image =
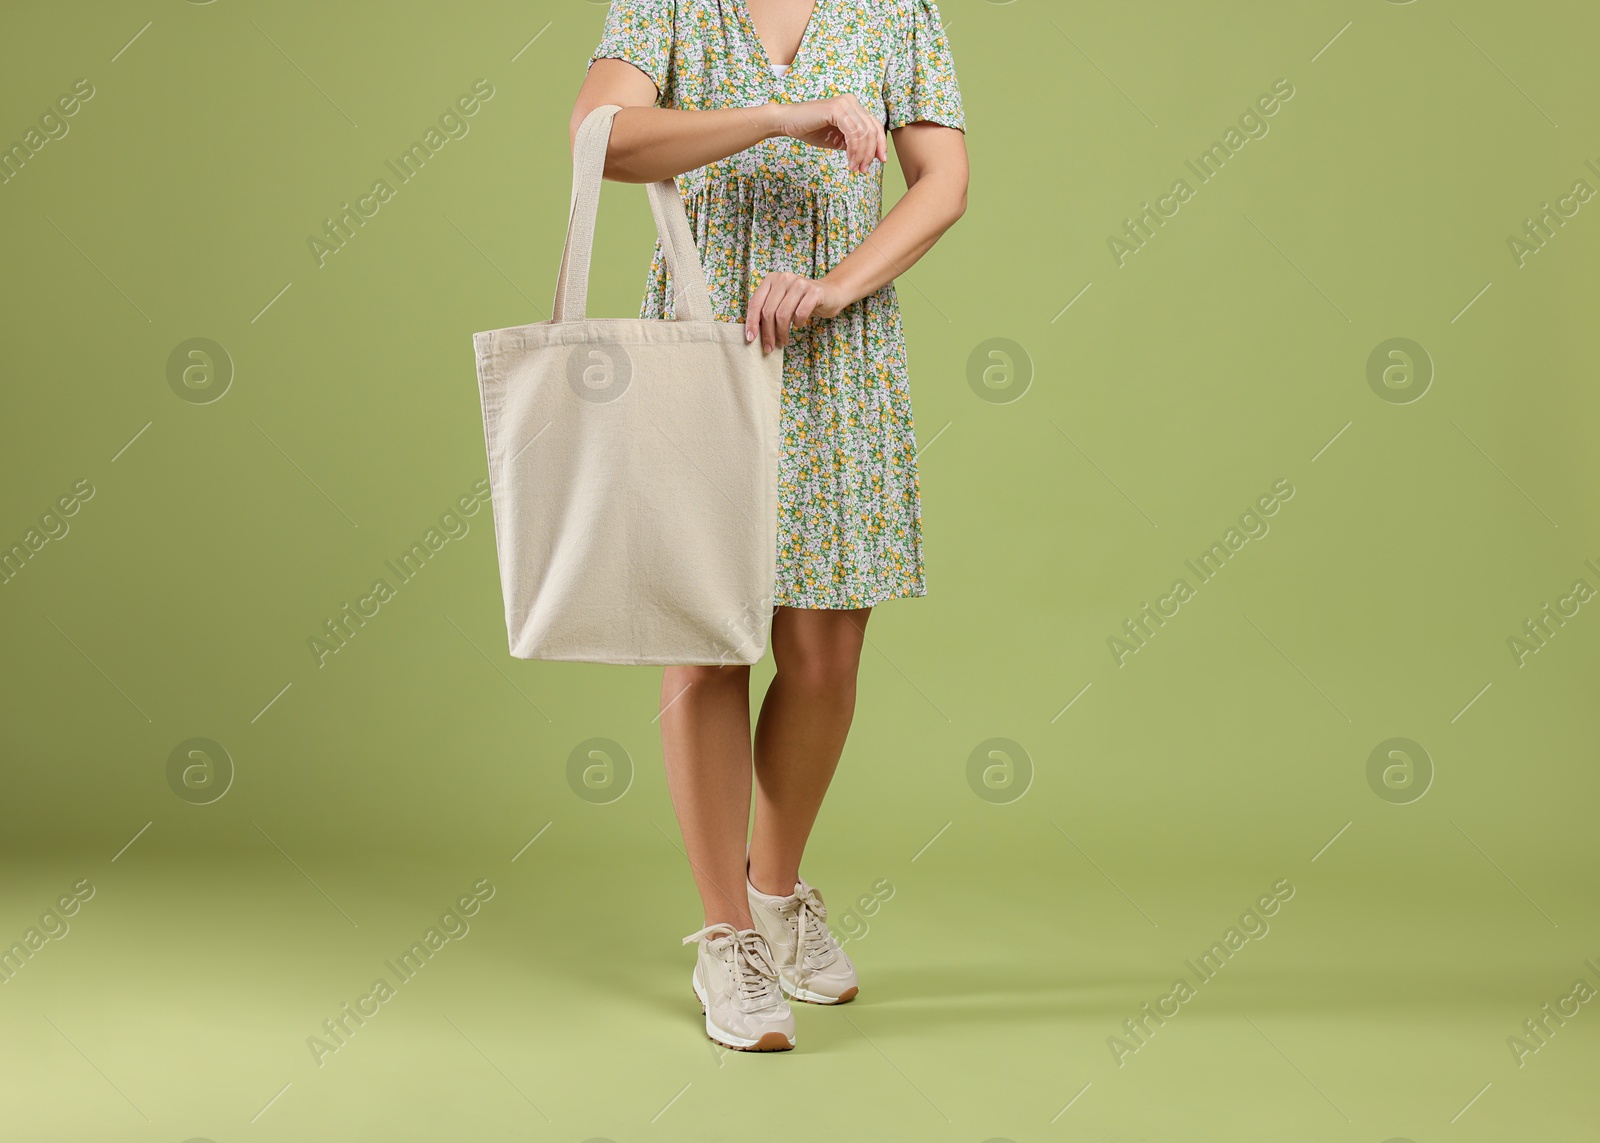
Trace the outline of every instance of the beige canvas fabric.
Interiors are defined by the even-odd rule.
[[[766,650],[775,580],[781,349],[763,355],[760,340],[746,343],[742,323],[714,321],[711,302],[682,201],[671,178],[646,187],[671,276],[676,321],[586,316],[588,275],[606,150],[617,105],[592,111],[577,134],[567,236],[551,320],[473,335],[487,449],[494,526],[511,656],[520,658],[630,664],[727,664],[756,662]]]

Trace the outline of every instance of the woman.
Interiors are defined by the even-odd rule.
[[[800,858],[851,726],[864,629],[872,607],[887,599],[925,595],[916,456],[904,342],[893,278],[909,269],[965,210],[967,175],[963,112],[950,50],[932,0],[614,0],[573,112],[571,135],[595,106],[616,105],[604,176],[629,183],[677,177],[719,321],[742,322],[767,353],[783,348],[778,557],[770,641],[777,669],[751,736],[748,666],[666,667],[660,717],[668,784],[704,910],[692,980],[711,1039],[737,1050],[792,1049],[796,1027],[785,995],[822,1005],[846,1002],[859,991],[854,967],[826,927],[822,896],[799,876]],[[665,259],[658,241],[640,316],[661,319],[673,311]],[[886,132],[891,133],[909,192],[879,221]],[[755,823],[747,842],[754,770]]]

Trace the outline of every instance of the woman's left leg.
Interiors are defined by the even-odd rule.
[[[763,701],[754,735],[755,809],[749,861],[749,880],[760,892],[783,897],[795,893],[803,851],[845,743],[854,712],[857,672],[870,608],[850,610],[817,610],[780,607],[773,618],[770,639],[777,671]]]

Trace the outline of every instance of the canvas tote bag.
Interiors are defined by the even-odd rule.
[[[511,656],[518,658],[628,664],[752,664],[766,653],[776,560],[781,348],[763,355],[760,339],[746,343],[742,322],[717,322],[682,200],[672,178],[646,186],[668,268],[676,320],[587,317],[588,274],[606,152],[616,105],[594,109],[577,132],[567,234],[550,321],[474,333],[497,551]]]

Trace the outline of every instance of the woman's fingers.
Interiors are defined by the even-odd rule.
[[[765,278],[757,289],[752,295],[748,304],[747,315],[745,320],[746,342],[753,341],[760,332],[760,324],[761,310],[767,296],[771,279],[770,275]]]
[[[787,272],[776,272],[766,276],[751,298],[745,322],[747,341],[751,330],[759,330],[764,353],[789,345],[793,327],[807,324],[824,298],[824,288],[818,280]]]
[[[776,339],[775,344],[780,347],[787,346],[796,310],[802,298],[809,279],[797,275],[786,280],[783,288],[776,297],[773,304]]]
[[[846,169],[853,173],[868,173],[874,159],[885,163],[887,159],[887,136],[883,122],[871,115],[855,95],[849,94],[798,106],[813,109],[823,117],[820,123],[802,126],[802,118],[784,132],[815,146],[845,151]]]
[[[776,290],[767,292],[760,309],[760,325],[763,353],[770,353],[774,346],[777,333],[775,308],[774,303],[776,295]],[[763,287],[773,280],[770,275]]]
[[[800,292],[790,320],[791,326],[802,326],[807,324],[820,301],[821,295],[820,288],[817,283],[807,279],[804,289]]]
[[[860,147],[859,132],[851,106],[852,100],[841,98],[836,124],[846,140],[846,169],[853,172],[858,168]]]
[[[797,283],[802,285],[811,280],[785,272],[776,272],[766,276],[751,298],[745,322],[747,341],[751,340],[750,334],[753,329],[761,336],[763,353],[770,353],[773,348],[788,344],[789,324],[797,303],[793,298]]]
[[[872,159],[887,160],[884,126],[867,112],[857,97],[852,94],[838,97],[835,102],[832,124],[843,139],[847,158],[847,169],[854,173],[864,173],[870,170]]]
[[[870,159],[876,148],[868,125],[869,121],[853,96],[850,101],[852,105],[849,118],[851,129],[850,169],[854,172],[862,172],[867,169]]]

